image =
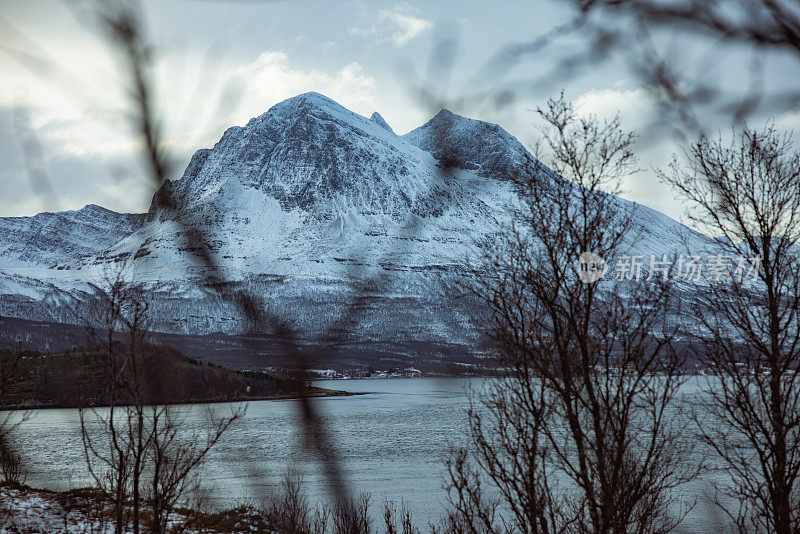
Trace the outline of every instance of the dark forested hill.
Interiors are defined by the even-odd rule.
[[[0,354],[0,409],[97,406],[110,404],[109,355],[85,352],[50,353],[2,350]],[[141,356],[141,365],[147,390],[142,392],[146,403],[191,403],[290,398],[292,394],[288,381],[260,372],[231,370],[211,364],[204,364],[185,357],[177,350],[167,347],[150,346]],[[344,395],[348,393],[309,387],[312,396]],[[124,395],[119,395],[118,403],[124,403]]]

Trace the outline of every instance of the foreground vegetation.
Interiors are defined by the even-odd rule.
[[[170,519],[168,533],[209,533],[288,532],[298,534],[385,532],[389,534],[411,534],[421,532],[414,522],[412,512],[405,507],[391,502],[373,503],[368,495],[362,495],[352,507],[332,507],[311,503],[305,493],[300,479],[288,473],[274,496],[269,500],[258,504],[245,502],[226,510],[204,510],[206,504],[199,500],[192,502],[194,506],[177,508]],[[114,498],[94,488],[82,488],[61,492],[32,488],[22,483],[0,483],[0,528],[3,532],[96,533],[115,532],[134,533],[132,504],[127,501],[122,510],[124,519],[117,528]],[[152,516],[152,503],[147,502],[140,512],[141,520],[150,520]],[[444,519],[440,525],[429,525],[432,531],[440,530],[447,524]],[[380,522],[376,522],[374,512],[379,513]]]

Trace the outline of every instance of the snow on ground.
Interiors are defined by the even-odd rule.
[[[51,534],[60,533],[109,534],[114,532],[113,510],[109,501],[99,501],[94,490],[81,489],[64,492],[56,492],[4,485],[0,487],[0,532],[10,532],[20,534]],[[265,532],[265,526],[262,519],[253,508],[242,507],[234,510],[212,514],[197,514],[202,517],[200,526],[187,527],[189,516],[175,513],[170,522],[170,531],[181,532],[188,534],[225,532],[236,533]],[[124,534],[132,533],[132,529],[128,526]],[[142,512],[146,517],[147,511]]]
[[[0,492],[0,530],[4,532],[33,533],[81,532],[90,533],[110,533],[114,531],[113,525],[104,514],[101,506],[95,506],[88,497],[77,496],[72,497],[67,494],[62,494],[7,487],[1,487]]]

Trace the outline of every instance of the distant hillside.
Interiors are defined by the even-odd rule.
[[[412,339],[396,343],[373,341],[343,343],[336,346],[336,357],[331,357],[331,345],[300,339],[299,343],[305,357],[305,363],[312,368],[325,370],[330,369],[342,374],[355,377],[363,376],[371,370],[387,372],[391,369],[406,369],[412,367],[421,371],[425,376],[459,376],[490,373],[494,362],[488,357],[491,348],[488,344],[467,346],[458,344],[434,345]],[[212,363],[230,369],[245,369],[261,371],[278,376],[287,376],[297,369],[298,363],[293,355],[287,354],[285,345],[278,336],[258,335],[228,335],[221,333],[202,335],[186,335],[150,332],[148,338],[151,343],[176,348],[183,354],[204,363]],[[36,321],[0,316],[0,350],[38,350],[51,353],[76,352],[75,348],[91,342],[86,327],[56,322]]]
[[[1,350],[0,355],[0,409],[15,409],[98,406],[107,405],[111,399],[107,372],[109,360],[107,355],[86,352],[64,353],[45,353],[34,351],[17,351]],[[193,403],[292,398],[292,394],[287,380],[260,372],[231,370],[211,364],[204,364],[185,357],[173,348],[151,346],[143,356],[144,383],[147,387],[143,394],[147,403]],[[349,395],[349,393],[319,388],[310,388],[312,396],[328,396]]]

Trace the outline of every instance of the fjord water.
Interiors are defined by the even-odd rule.
[[[418,378],[321,381],[319,386],[367,394],[354,396],[314,399],[334,440],[344,474],[353,493],[367,492],[371,495],[372,511],[378,521],[385,500],[402,501],[413,512],[415,521],[422,527],[439,518],[444,508],[443,461],[449,446],[464,443],[468,402],[465,387],[479,385],[478,380]],[[217,506],[233,506],[245,501],[256,505],[277,489],[282,477],[290,467],[304,479],[306,491],[312,502],[329,497],[325,479],[315,456],[302,441],[297,425],[298,406],[294,400],[250,402],[244,419],[227,433],[211,455],[202,475],[202,482]],[[83,456],[77,410],[54,409],[33,411],[20,428],[18,435],[31,471],[27,481],[31,486],[63,489],[92,485]],[[698,497],[698,502],[679,531],[711,532],[713,508],[708,505],[708,477],[703,478],[685,489]],[[235,404],[180,406],[190,430],[202,433],[207,409],[212,408],[220,416],[228,414]],[[684,385],[682,394],[695,395],[703,378],[692,378]]]
[[[322,398],[314,400],[328,423],[344,473],[354,493],[367,492],[371,494],[373,511],[378,513],[386,499],[405,502],[422,525],[439,516],[445,494],[442,489],[443,459],[450,443],[459,444],[464,438],[467,379],[379,379],[322,381],[318,386],[368,394],[355,396]],[[312,452],[302,443],[297,424],[297,403],[291,400],[249,402],[245,417],[223,437],[204,468],[202,481],[218,504],[232,506],[244,500],[257,503],[274,492],[288,467],[302,476],[311,501],[328,497],[323,474]],[[92,485],[82,450],[77,410],[65,409],[35,410],[20,427],[18,435],[31,471],[28,481],[31,486],[63,489]],[[201,432],[207,405],[181,407],[190,426]],[[228,414],[234,405],[217,404],[209,406],[220,416]]]

